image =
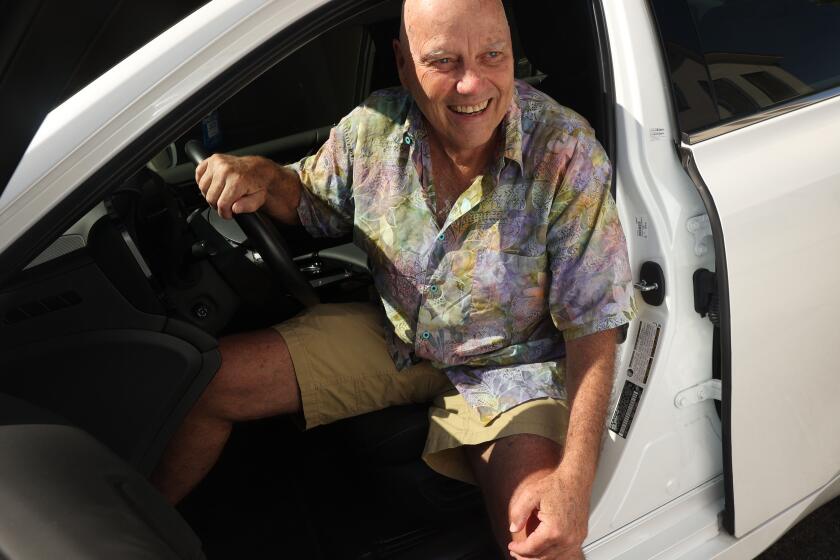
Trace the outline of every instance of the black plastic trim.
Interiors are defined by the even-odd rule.
[[[735,507],[734,498],[731,433],[732,407],[731,331],[730,302],[728,287],[728,274],[722,223],[712,196],[697,167],[693,154],[689,148],[681,147],[679,151],[682,164],[698,191],[708,214],[713,234],[715,250],[715,263],[719,303],[720,323],[720,374],[722,385],[721,416],[723,447],[723,460],[725,499],[722,523],[725,530],[734,536],[734,513]]]
[[[160,459],[173,435],[182,424],[184,419],[197,402],[221,366],[221,355],[218,349],[214,349],[201,353],[201,365],[197,374],[184,392],[179,396],[177,404],[170,412],[168,416],[153,437],[141,456],[134,463],[140,472],[146,476],[150,476]]]
[[[347,19],[388,0],[348,0],[344,2],[330,2],[314,10],[264,43],[210,82],[130,143],[108,162],[69,194],[32,227],[11,244],[0,256],[0,287],[15,273],[37,256],[50,242],[74,223],[82,213],[90,209],[112,189],[134,173],[166,144],[188,132],[201,118],[281,60],[316,37]]]
[[[609,39],[603,4],[603,0],[592,0],[591,7],[592,26],[595,33],[595,45],[597,49],[596,55],[599,62],[599,75],[605,112],[604,127],[604,137],[607,145],[606,149],[613,169],[611,191],[615,199],[616,193],[618,159],[616,124],[616,103],[614,77]]]

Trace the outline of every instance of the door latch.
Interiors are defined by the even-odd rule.
[[[640,292],[643,300],[648,304],[654,306],[660,306],[664,300],[665,294],[665,277],[662,269],[656,262],[650,261],[645,261],[641,268],[639,281],[633,284],[634,288]]]

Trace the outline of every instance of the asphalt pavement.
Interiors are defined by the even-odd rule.
[[[840,497],[819,508],[795,526],[778,541],[762,554],[755,560],[840,560]]]

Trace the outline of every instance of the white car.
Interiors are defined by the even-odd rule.
[[[188,140],[199,139],[204,149],[263,154],[288,163],[317,148],[332,124],[375,89],[397,84],[390,46],[399,16],[400,0],[215,0],[197,10],[51,111],[32,138],[10,126],[11,161],[0,172],[0,558],[284,558],[421,559],[491,558],[497,555],[474,488],[437,476],[418,461],[427,422],[423,407],[400,407],[300,434],[286,418],[238,427],[218,467],[176,513],[145,481],[172,433],[220,365],[217,337],[281,321],[316,300],[365,300],[370,285],[365,258],[349,239],[313,240],[294,227],[278,231],[258,216],[228,223],[207,209],[194,184]],[[616,199],[627,237],[640,309],[621,346],[584,549],[589,559],[752,558],[808,513],[840,493],[840,336],[833,331],[840,312],[840,218],[840,4],[829,0],[516,0],[508,8],[515,40],[517,75],[589,118],[614,162]]]

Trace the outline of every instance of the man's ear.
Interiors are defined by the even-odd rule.
[[[404,74],[407,62],[402,48],[401,43],[398,39],[393,39],[392,44],[397,69],[400,81],[403,87],[407,87],[406,82],[404,78]]]

